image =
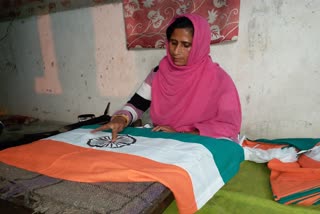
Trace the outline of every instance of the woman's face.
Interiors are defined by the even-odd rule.
[[[178,28],[173,31],[173,32],[169,40],[169,52],[175,65],[179,66],[183,66],[187,64],[190,51],[192,46],[192,42],[193,38],[191,29],[185,28]]]

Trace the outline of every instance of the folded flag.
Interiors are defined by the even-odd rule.
[[[0,161],[21,168],[57,178],[81,182],[132,182],[157,181],[168,187],[173,192],[180,213],[194,213],[199,209],[228,181],[238,172],[240,164],[244,160],[243,148],[230,140],[212,138],[188,134],[153,132],[149,129],[135,128],[126,128],[118,137],[116,142],[111,143],[111,132],[100,132],[93,134],[90,131],[98,126],[87,126],[60,134],[25,145],[11,148],[0,151]]]
[[[272,159],[268,164],[268,166],[271,171],[270,180],[273,193],[275,200],[283,204],[315,205],[320,204],[320,168],[302,168],[299,162],[285,163],[282,162],[277,159]]]
[[[271,187],[275,200],[283,204],[315,205],[320,204],[320,143],[318,143],[320,139],[297,138],[295,139],[257,140],[255,141],[245,140],[242,145],[245,152],[245,159],[259,163],[268,162],[268,166],[271,171],[270,178]]]

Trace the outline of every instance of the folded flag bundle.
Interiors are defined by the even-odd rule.
[[[253,141],[251,140],[245,140],[242,145],[245,152],[245,159],[259,163],[268,162],[268,166],[271,171],[270,178],[270,182],[274,198],[277,202],[284,204],[315,205],[320,204],[320,139],[297,138],[293,139],[284,139],[268,140],[262,139]]]

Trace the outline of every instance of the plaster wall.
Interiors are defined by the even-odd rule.
[[[77,121],[77,115],[87,113],[102,114],[108,102],[111,102],[110,114],[121,107],[137,89],[152,67],[156,66],[166,51],[157,49],[143,50],[127,50],[126,45],[122,6],[120,2],[98,6],[18,19],[12,21],[0,22],[0,38],[7,34],[0,42],[0,110],[7,113],[33,116],[42,119],[72,122]],[[319,43],[320,30],[318,22],[320,15],[320,1],[312,0],[242,0],[240,11],[239,41],[211,46],[211,57],[217,62],[232,76],[239,91],[243,113],[243,121],[242,132],[250,138],[309,137],[319,137],[320,119],[320,95],[318,83],[320,79]]]

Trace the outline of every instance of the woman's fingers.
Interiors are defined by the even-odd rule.
[[[160,128],[162,127],[159,126],[155,126],[157,127],[153,127],[152,130],[153,131],[158,132],[156,131],[161,131]]]
[[[112,131],[112,140],[110,141],[115,142],[116,140],[119,132],[120,132],[125,128],[126,124],[122,121],[114,120],[116,121],[112,121],[95,129],[90,132],[93,133],[100,131],[107,130],[111,129]]]
[[[121,132],[119,130],[113,129],[112,130],[112,138],[111,142],[115,142],[117,139],[118,132]]]
[[[168,132],[176,132],[176,130],[175,130],[169,126],[157,126],[153,128],[152,131],[159,132],[159,131]]]
[[[91,133],[93,133],[104,130],[107,130],[111,128],[109,124],[109,123],[106,124],[101,126],[91,131]]]

